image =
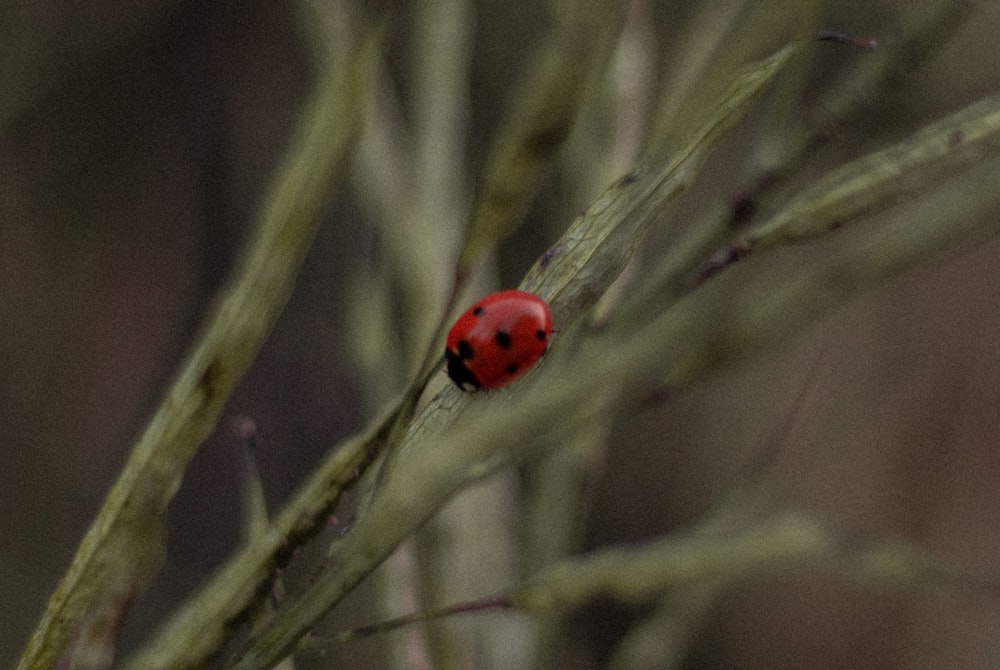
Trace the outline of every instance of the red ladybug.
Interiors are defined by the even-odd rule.
[[[447,372],[452,381],[465,391],[474,391],[481,388],[494,389],[507,385],[528,370],[546,352],[552,329],[551,315],[547,304],[535,295],[523,291],[507,290],[486,296],[459,317],[448,334],[446,346]]]

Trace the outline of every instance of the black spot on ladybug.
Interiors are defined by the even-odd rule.
[[[506,332],[501,330],[496,332],[495,339],[496,343],[500,348],[505,350],[510,349],[512,344],[512,340],[510,334]]]
[[[461,388],[467,391],[474,391],[480,388],[481,384],[474,374],[467,366],[465,362],[467,359],[472,358],[472,353],[471,349],[465,341],[459,342],[459,351],[446,350],[447,369],[447,373],[453,382]]]
[[[512,375],[516,373],[518,370],[518,366],[515,364],[509,364],[506,368],[506,372],[508,375]]]
[[[485,312],[485,308],[481,306],[478,306],[473,309],[473,314],[478,317],[478,316],[482,316]]]
[[[465,340],[460,340],[458,344],[458,348],[457,352],[451,352],[458,360],[463,361],[469,360],[475,358],[475,349]]]
[[[547,335],[545,331],[541,329],[537,329],[539,330],[536,330],[536,338],[540,341],[544,341],[547,339]]]

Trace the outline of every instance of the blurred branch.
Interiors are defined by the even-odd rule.
[[[635,623],[617,644],[608,666],[609,670],[670,670],[674,668],[682,668],[693,646],[712,613],[719,597],[724,593],[727,583],[725,579],[714,579],[697,583],[678,585],[658,600],[656,610],[650,615]]]
[[[439,348],[430,344],[439,341],[445,324],[444,303],[451,276],[452,252],[465,227],[467,201],[464,149],[468,79],[471,66],[470,32],[473,21],[467,1],[418,3],[414,8],[414,45],[412,75],[418,82],[411,94],[413,127],[409,129],[387,72],[381,71],[375,96],[350,179],[359,203],[373,223],[386,258],[374,268],[362,268],[361,287],[371,284],[382,289],[381,306],[394,311],[397,295],[402,308],[401,320],[381,309],[369,315],[369,297],[349,307],[363,311],[365,318],[351,321],[385,326],[375,339],[392,346],[379,347],[371,362],[384,365],[373,378],[390,381],[404,372],[412,380],[407,396],[415,402],[442,355]],[[408,350],[397,356],[398,342],[388,342],[389,334],[406,332]],[[356,351],[375,350],[369,338]],[[417,362],[417,374],[410,374]]]
[[[397,276],[397,289],[403,300],[406,315],[399,329],[407,335],[410,372],[422,353],[429,350],[440,355],[439,338],[434,337],[433,330],[444,317],[445,305],[453,280],[454,256],[468,225],[470,171],[467,166],[466,141],[468,134],[470,77],[474,52],[472,41],[475,24],[474,8],[468,0],[423,0],[413,5],[413,84],[411,92],[413,117],[412,148],[412,188],[396,225],[385,229],[385,235],[394,239],[396,252],[392,265]]]
[[[599,550],[582,557],[566,559],[541,571],[514,590],[511,599],[513,606],[539,612],[575,608],[600,597],[633,604],[647,603],[674,588],[703,582],[727,584],[751,574],[764,572],[781,574],[803,568],[832,570],[869,588],[888,590],[942,588],[996,597],[1000,592],[1000,581],[975,577],[907,542],[878,537],[864,537],[841,532],[803,513],[785,512],[775,517],[762,519],[742,529],[726,533],[694,532],[668,536],[641,547],[616,547]]]
[[[641,379],[655,373],[667,388],[679,389],[726,364],[780,344],[841,304],[917,266],[926,263],[963,244],[990,238],[1000,233],[990,209],[996,207],[1000,194],[983,189],[995,181],[999,167],[996,160],[977,165],[962,180],[942,185],[914,204],[903,220],[862,230],[852,244],[842,244],[813,263],[795,265],[779,275],[759,272],[753,263],[735,266],[710,279],[662,311],[644,327],[615,313],[606,330],[579,355],[601,357],[591,365],[595,374]],[[781,252],[778,246],[769,253]]]
[[[520,285],[522,289],[536,293],[549,302],[555,322],[562,324],[570,323],[572,314],[592,305],[629,260],[648,229],[663,213],[672,200],[689,187],[712,149],[736,124],[753,104],[764,88],[796,52],[798,46],[793,44],[752,66],[739,71],[720,100],[703,114],[703,125],[688,138],[688,144],[679,151],[648,155],[637,168],[599,196],[531,270]]]
[[[971,185],[979,172],[993,170],[991,159],[1000,153],[1000,97],[994,96],[982,100],[942,120],[929,125],[900,142],[835,169],[795,195],[769,219],[737,237],[731,243],[709,255],[725,233],[723,216],[706,217],[702,226],[664,257],[634,291],[617,318],[627,322],[655,312],[655,306],[671,303],[692,289],[693,260],[702,264],[695,285],[739,259],[785,243],[818,238],[860,221],[866,216],[895,207],[910,198],[932,199],[941,195],[951,176],[966,171]],[[980,226],[982,212],[993,202],[992,191],[987,189],[988,197],[959,197],[951,211],[942,212],[943,220],[931,220],[928,210],[913,218],[904,235],[886,243],[900,249],[924,235],[937,234],[921,227],[932,228],[954,240]],[[881,256],[888,262],[897,250],[889,247]],[[954,219],[959,215],[966,217],[962,222]]]
[[[393,299],[386,317],[392,320],[397,341],[380,349],[380,359],[400,351],[402,378],[388,370],[370,370],[369,379],[391,380],[393,389],[414,375],[416,365],[427,366],[441,357],[440,338],[432,332],[445,318],[445,305],[453,279],[454,255],[468,223],[469,173],[466,156],[466,142],[468,137],[470,76],[473,62],[474,6],[466,0],[422,0],[412,4],[408,94],[412,123],[406,146],[410,154],[388,156],[372,166],[375,173],[397,162],[407,168],[408,188],[395,210],[379,220],[379,236],[387,256],[376,270],[392,274]],[[446,594],[463,573],[453,565],[438,565],[438,556],[451,553],[452,543],[463,544],[462,536],[446,532],[439,535],[428,534],[405,546],[376,573],[377,611],[386,617],[399,610],[401,601],[415,601],[418,595],[421,609],[431,606],[435,594]],[[408,635],[387,639],[382,653],[386,668],[408,668],[421,664],[443,670],[460,665],[456,660],[486,646],[469,632],[462,638],[447,626],[434,625],[409,631]],[[486,524],[460,526],[450,530],[484,533]],[[365,314],[362,323],[369,322],[373,315]],[[369,308],[367,297],[359,304]],[[465,663],[480,668],[480,663]]]
[[[1000,151],[1000,97],[994,96],[980,101],[915,133],[909,138],[884,150],[873,153],[834,170],[799,192],[773,216],[747,233],[736,245],[747,251],[761,251],[782,241],[809,239],[881,208],[890,206],[987,157]]]
[[[640,547],[618,547],[602,549],[578,558],[565,559],[544,569],[513,590],[512,601],[517,607],[539,612],[572,609],[601,597],[632,604],[648,603],[675,586],[724,578],[730,581],[764,569],[781,572],[793,566],[817,563],[834,552],[835,541],[821,525],[803,515],[787,514],[779,518],[766,520],[741,531],[723,535],[696,531],[680,535],[671,535]]]
[[[934,0],[917,4],[900,6],[900,35],[894,40],[879,40],[879,46],[875,50],[865,52],[855,67],[845,70],[832,85],[825,90],[815,106],[814,119],[810,128],[802,128],[800,132],[790,132],[788,127],[782,128],[795,162],[808,156],[811,149],[838,125],[848,122],[861,111],[870,107],[876,100],[884,99],[887,89],[895,88],[906,79],[906,75],[932,59],[950,44],[950,38],[982,8],[973,3],[948,0]]]
[[[800,50],[809,45],[819,4],[816,0],[778,0],[764,5],[746,0],[726,0],[722,2],[704,3],[694,9],[694,14],[680,34],[680,43],[669,47],[670,60],[663,76],[649,141],[655,152],[681,148],[688,134],[703,124],[704,111],[728,89],[732,72],[773,52],[781,45],[795,42]],[[788,64],[778,84],[786,80],[788,69],[799,70],[802,66],[797,60]]]
[[[248,366],[290,292],[295,274],[320,220],[320,210],[329,193],[330,185],[342,169],[366,99],[371,71],[379,49],[379,39],[371,34],[349,63],[340,63],[327,72],[307,110],[267,205],[257,235],[192,358],[136,452],[137,457],[149,449],[150,465],[162,485],[154,489],[143,483],[141,488],[145,496],[155,495],[156,513],[162,514],[187,461],[213,426],[219,411],[244,370]],[[257,535],[256,550],[241,554],[240,572],[228,575],[227,596],[213,600],[209,588],[195,606],[199,616],[185,617],[183,608],[162,639],[133,667],[196,668],[207,655],[217,651],[230,622],[252,605],[261,585],[273,577],[274,555],[260,551],[260,545],[270,546],[273,550],[288,538],[271,530]],[[129,519],[142,527],[156,520]],[[112,548],[127,556],[121,545]],[[126,476],[134,466],[130,461]]]
[[[459,284],[479,260],[518,227],[534,196],[540,176],[568,137],[580,105],[585,86],[605,65],[623,21],[624,14],[619,3],[609,0],[590,0],[583,5],[556,12],[557,25],[534,58],[533,67],[507,105],[506,120],[493,143],[475,199],[469,232],[458,263]]]
[[[579,203],[589,201],[634,166],[645,144],[653,101],[660,87],[654,79],[656,51],[651,3],[643,0],[629,2],[627,17],[609,67],[583,103],[579,119],[560,159],[559,171],[565,181],[567,193],[558,211],[575,212]],[[608,436],[615,421],[610,413],[602,420],[597,419],[562,437],[552,452],[519,468],[519,495],[514,499],[520,512],[516,524],[518,555],[514,569],[519,576],[532,573],[578,548],[592,501],[593,486],[603,469]],[[523,667],[551,668],[561,646],[562,616],[534,617],[520,623],[521,648],[530,653],[530,662],[522,662]],[[618,305],[618,292],[630,285],[627,268],[601,297],[600,305]]]
[[[594,265],[615,268],[617,261],[608,262],[615,253],[622,253],[622,268],[632,255],[617,244],[635,243],[643,238],[645,226],[666,219],[667,205],[691,183],[707,153],[690,161],[684,142],[704,133],[705,142],[697,147],[710,151],[717,139],[725,134],[754,100],[758,86],[798,60],[792,56],[800,47],[799,43],[772,59],[744,69],[751,55],[773,46],[776,23],[770,21],[767,12],[752,11],[747,3],[738,0],[698,11],[694,27],[683,32],[685,42],[673,49],[679,61],[662,79],[650,145],[646,147],[645,163],[658,159],[669,165],[678,160],[695,172],[665,170],[656,197],[661,199],[642,214],[635,212],[623,217],[600,250],[609,254]],[[553,561],[570,549],[574,533],[587,507],[585,487],[602,455],[602,439],[615,419],[613,411],[598,412],[582,427],[570,427],[558,440],[559,450],[527,464],[522,471],[527,484],[525,524],[531,533],[526,536],[524,566],[530,570]],[[536,667],[547,667],[559,621],[557,614],[539,618],[535,628]],[[725,238],[722,228],[698,230],[699,244],[672,245],[672,256],[685,259],[686,264],[703,257],[703,250]],[[746,32],[751,36],[734,37],[735,25],[748,20],[746,12],[767,29]],[[705,110],[718,107],[722,99],[722,107],[731,106],[731,116],[718,115],[716,128],[706,124]],[[809,5],[800,2],[784,17],[798,17]],[[577,315],[590,311],[585,296],[575,308]],[[571,229],[563,240],[587,236]],[[614,392],[606,394],[606,406],[614,407]],[[633,276],[625,293],[631,295],[636,283]],[[624,302],[606,294],[601,302]],[[549,258],[563,244],[561,240],[549,253]],[[601,166],[591,166],[591,172],[600,172]],[[734,84],[733,72],[742,72]],[[590,224],[584,217],[577,224]],[[654,314],[662,305],[653,307]]]
[[[521,576],[535,573],[577,549],[593,502],[593,487],[603,469],[608,436],[614,424],[614,412],[607,412],[560,439],[553,451],[521,467],[522,518],[519,525],[522,537],[518,568]],[[558,647],[562,621],[561,617],[553,615],[533,618],[531,636],[534,669],[552,667]]]
[[[789,84],[776,99],[773,111],[765,125],[753,156],[754,164],[749,178],[752,183],[741,196],[729,219],[731,224],[739,225],[755,211],[764,210],[787,177],[794,174],[824,141],[841,126],[872,106],[905,79],[904,75],[932,58],[950,43],[948,39],[978,11],[974,3],[935,0],[930,2],[900,6],[900,36],[895,39],[881,39],[876,49],[863,51],[853,66],[844,70],[835,82],[823,90],[807,116],[803,119],[801,88],[804,79]],[[831,47],[821,47],[810,50],[817,56],[825,55]]]
[[[908,541],[842,530],[805,512],[784,511],[761,516],[747,515],[740,526],[711,517],[696,530],[673,533],[646,543],[605,548],[553,563],[505,593],[430,611],[418,612],[311,641],[306,647],[311,649],[395,630],[418,622],[497,610],[518,609],[539,617],[576,610],[593,601],[610,600],[638,606],[659,600],[661,610],[630,634],[610,665],[615,668],[674,668],[688,655],[689,639],[720,593],[744,579],[824,572],[880,593],[938,590],[969,598],[992,599],[1000,598],[1000,578],[973,574]]]

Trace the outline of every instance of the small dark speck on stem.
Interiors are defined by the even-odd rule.
[[[221,361],[217,358],[213,358],[206,366],[198,382],[198,386],[205,391],[206,396],[210,399],[216,395],[217,391],[216,386],[223,372],[223,366]]]

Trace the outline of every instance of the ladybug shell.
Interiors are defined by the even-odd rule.
[[[546,352],[552,329],[552,321],[548,305],[535,295],[517,290],[508,290],[486,296],[459,317],[448,334],[446,345],[447,373],[454,383],[464,390],[493,389],[507,385],[528,370]]]

